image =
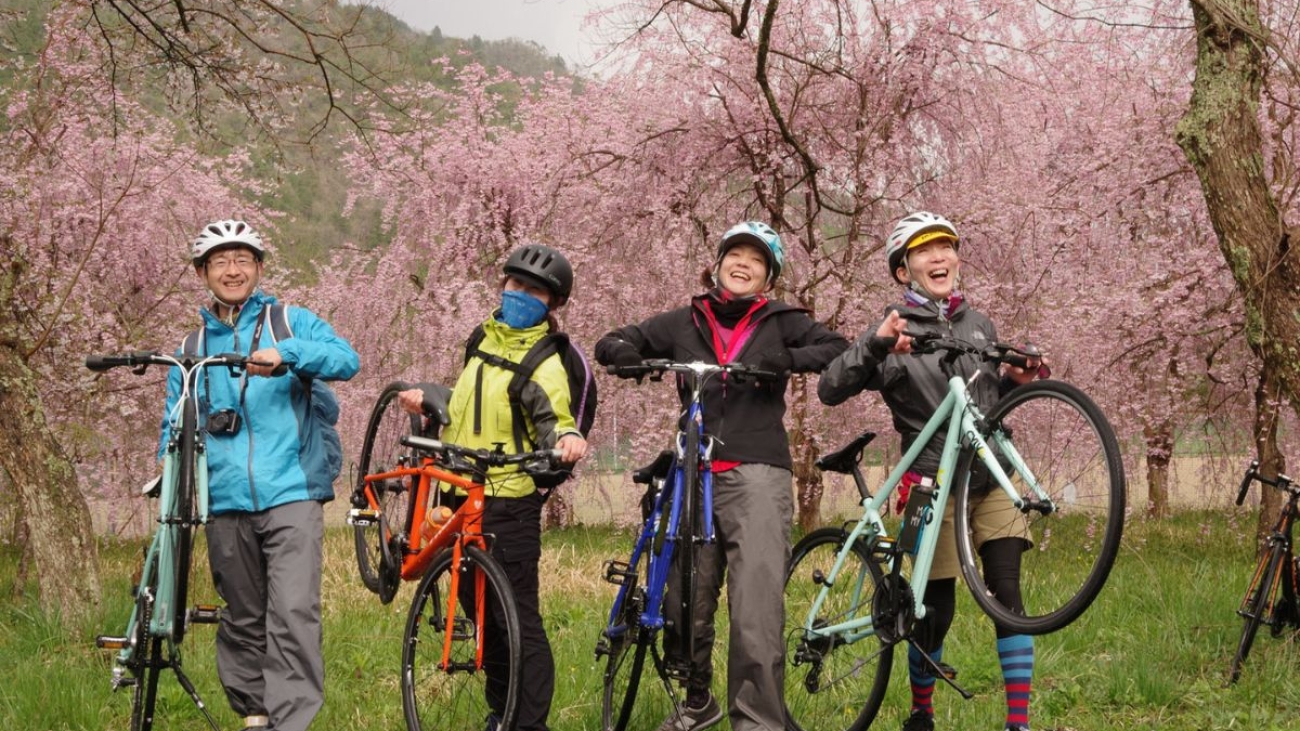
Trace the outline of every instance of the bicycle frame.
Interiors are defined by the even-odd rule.
[[[899,483],[934,436],[946,423],[947,431],[935,485],[932,515],[942,516],[952,492],[952,478],[959,455],[963,450],[972,449],[989,471],[991,478],[1019,510],[1033,509],[1051,513],[1055,506],[1005,434],[999,429],[992,434],[993,446],[981,436],[977,425],[984,417],[970,397],[967,385],[980,376],[978,372],[968,381],[958,376],[950,377],[948,394],[896,466],[889,474],[879,492],[863,498],[863,515],[852,528],[803,625],[804,636],[808,641],[842,635],[848,643],[876,634],[869,607],[865,607],[867,614],[834,624],[814,626],[831,587],[835,585],[853,546],[859,539],[890,541],[882,515]],[[927,614],[923,599],[940,534],[940,530],[924,530],[914,561],[910,583],[913,589],[912,608],[918,620]],[[1024,483],[1027,497],[1022,497],[990,447],[1006,459]]]
[[[363,493],[371,510],[376,516],[381,509],[375,494],[375,485],[394,478],[415,485],[415,495],[409,505],[408,532],[396,543],[403,548],[399,575],[404,582],[421,579],[435,558],[444,550],[451,550],[453,565],[459,566],[466,546],[472,545],[487,551],[489,547],[482,529],[485,500],[486,466],[479,464],[463,464],[470,477],[443,467],[429,454],[443,449],[443,444],[436,440],[413,436],[403,436],[400,443],[423,451],[419,466],[403,467],[362,477]],[[424,538],[424,525],[435,480],[465,491],[464,498],[448,520],[429,538]],[[475,664],[473,668],[457,668],[451,658],[456,616],[455,609],[459,600],[460,572],[451,574],[451,583],[440,667],[445,670],[482,669],[484,648],[481,640],[475,649]],[[483,627],[488,604],[484,600],[486,585],[482,574],[476,574],[474,590],[476,626]]]
[[[661,606],[666,594],[669,573],[678,542],[684,538],[695,539],[693,534],[683,536],[681,532],[683,513],[688,506],[684,489],[686,482],[685,464],[686,436],[684,431],[678,430],[675,440],[674,457],[668,473],[671,480],[666,480],[634,546],[632,565],[636,563],[650,544],[656,543],[646,582],[647,594],[646,608],[640,615],[641,626],[655,630],[663,629],[665,621]],[[699,438],[702,531],[698,539],[701,544],[709,545],[715,543],[716,537],[713,521],[713,477],[711,463],[713,440],[704,433],[699,388],[696,388],[687,415],[688,428],[695,430]],[[626,598],[627,586],[622,585],[617,595],[615,607],[620,607]],[[669,510],[666,524],[659,528],[665,504]],[[616,627],[615,608],[611,612],[609,627]]]

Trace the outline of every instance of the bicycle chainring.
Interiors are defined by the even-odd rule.
[[[905,578],[891,573],[883,576],[877,581],[875,594],[873,598],[872,613],[873,626],[881,641],[887,644],[896,644],[909,636],[916,622],[914,606],[914,597],[911,587]]]

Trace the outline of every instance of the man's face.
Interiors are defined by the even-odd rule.
[[[219,251],[209,256],[205,264],[198,269],[199,275],[217,299],[229,305],[241,305],[248,299],[258,286],[262,273],[262,264],[251,248],[236,247]]]

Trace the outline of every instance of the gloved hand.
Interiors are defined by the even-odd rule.
[[[793,363],[793,358],[789,351],[785,349],[781,349],[762,353],[757,357],[754,367],[763,370],[772,372],[783,376],[791,370]]]
[[[624,367],[640,365],[643,361],[643,357],[637,349],[629,343],[620,340],[612,349],[608,357],[608,365],[612,365],[616,367]]]

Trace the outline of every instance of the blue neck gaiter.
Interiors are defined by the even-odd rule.
[[[502,295],[502,305],[496,319],[514,329],[523,329],[531,327],[541,322],[546,316],[548,309],[546,304],[536,297],[525,292],[517,290],[503,290]]]

